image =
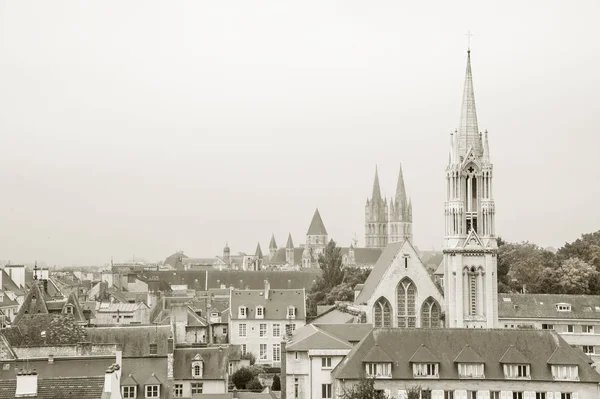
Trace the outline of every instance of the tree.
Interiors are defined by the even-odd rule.
[[[241,359],[245,360],[249,360],[249,362],[251,366],[255,364],[256,360],[256,356],[251,352],[247,352],[241,356]]]
[[[503,288],[515,291],[519,291],[523,290],[532,293],[548,293],[554,291],[555,285],[552,277],[554,273],[553,272],[558,266],[555,255],[530,242],[514,243],[507,243],[503,241],[498,251],[498,274],[500,279],[500,270],[504,271],[508,270],[506,277],[502,280]]]
[[[318,262],[322,272],[321,278],[323,279],[325,287],[330,288],[334,287],[342,283],[344,275],[343,269],[341,248],[336,246],[335,240],[330,240],[325,248],[323,253],[318,255]]]
[[[362,378],[359,382],[355,384],[348,388],[343,387],[342,392],[342,399],[385,399],[384,391],[374,389],[374,380],[367,378]]]
[[[271,388],[272,391],[280,391],[281,389],[281,383],[279,375],[275,375],[273,378],[273,380]]]
[[[566,294],[590,294],[592,286],[600,277],[600,273],[592,266],[578,258],[569,258],[560,264],[559,268],[555,270],[554,277],[557,282],[559,293]]]
[[[254,377],[252,371],[245,367],[242,367],[232,374],[231,380],[237,389],[245,389],[247,383],[251,381]]]
[[[256,392],[261,392],[264,388],[263,386],[257,377],[254,377],[253,379],[249,381],[246,385],[246,389]]]
[[[562,261],[572,258],[578,258],[599,270],[600,270],[600,230],[593,233],[584,234],[578,239],[571,243],[565,243],[565,245],[557,251],[558,258]]]

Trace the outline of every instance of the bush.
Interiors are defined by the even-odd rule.
[[[281,389],[281,384],[279,375],[275,375],[273,378],[273,382],[271,388],[272,391],[280,391]]]
[[[244,389],[249,382],[253,380],[254,377],[252,371],[245,367],[242,367],[232,374],[231,380],[237,389]]]
[[[256,360],[256,356],[252,353],[250,352],[248,352],[241,356],[242,361],[243,360],[249,360],[251,366],[255,364]]]
[[[246,389],[251,390],[257,392],[261,392],[263,389],[264,388],[260,381],[259,381],[257,377],[255,377],[246,384]]]

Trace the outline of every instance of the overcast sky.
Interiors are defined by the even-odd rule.
[[[377,163],[384,195],[393,196],[400,162],[413,204],[415,244],[422,249],[441,248],[449,133],[458,126],[466,58],[467,30],[472,30],[472,66],[480,130],[488,129],[495,179],[497,232],[509,241],[529,240],[543,246],[560,246],[600,227],[600,44],[600,3],[596,0],[561,1],[545,0],[404,2],[400,1],[97,1],[0,1],[0,258],[15,263],[43,260],[51,264],[99,264],[138,257],[157,261],[179,250],[196,257],[219,255],[227,240],[233,252],[253,252],[259,240],[265,253],[272,231],[283,246],[289,231],[300,245],[317,205],[331,237],[348,246],[354,234],[364,246],[364,208]]]

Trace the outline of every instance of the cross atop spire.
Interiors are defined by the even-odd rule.
[[[471,67],[470,50],[468,50],[467,59],[467,63],[464,87],[460,122],[458,132],[458,148],[459,156],[465,156],[471,147],[473,147],[477,155],[481,155],[482,151],[477,119],[472,76]],[[460,161],[458,159],[454,161]]]

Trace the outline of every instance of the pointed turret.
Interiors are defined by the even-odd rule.
[[[412,222],[412,202],[410,198],[409,197],[408,204],[408,212],[407,210],[408,218],[408,222]]]
[[[274,234],[273,233],[269,244],[269,249],[271,250],[275,249],[276,250],[278,248],[275,240]]]
[[[450,132],[450,139],[449,158],[449,164],[453,164],[454,162],[454,137],[453,132]]]
[[[379,203],[382,199],[379,180],[378,173],[378,169],[376,165],[376,167],[375,176],[373,186],[373,191],[372,195],[371,202],[375,202],[376,204],[380,204]]]
[[[482,158],[485,164],[486,163],[490,163],[489,145],[488,138],[488,132],[486,129],[484,134],[483,149],[483,153]]]
[[[293,249],[294,247],[292,239],[291,233],[289,233],[288,240],[287,239],[286,249]]]
[[[468,150],[473,147],[478,155],[481,155],[482,150],[480,144],[475,102],[471,67],[470,50],[468,50],[468,54],[462,104],[461,115],[459,126],[459,153],[461,156],[465,156]]]
[[[313,216],[311,223],[307,232],[307,236],[325,236],[328,234],[321,217],[318,208],[317,208]]]
[[[258,259],[263,259],[263,254],[261,248],[260,243],[258,243],[257,246],[255,253],[255,257]]]
[[[407,200],[405,186],[404,182],[402,169],[402,165],[400,164],[398,179],[396,193],[395,201],[396,211],[398,211],[405,208]]]

